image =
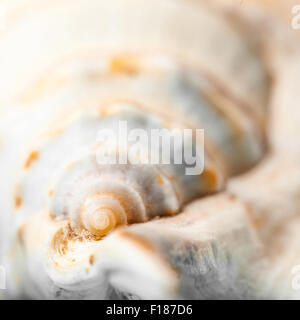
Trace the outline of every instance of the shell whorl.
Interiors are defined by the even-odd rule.
[[[253,119],[249,119],[237,105],[226,96],[207,78],[172,60],[164,57],[146,55],[142,56],[109,57],[102,61],[109,66],[97,80],[100,87],[88,88],[93,99],[85,106],[63,113],[57,129],[52,129],[43,135],[27,157],[23,171],[23,178],[19,184],[37,190],[32,194],[24,194],[20,210],[27,216],[33,211],[37,212],[47,207],[52,216],[70,219],[72,228],[77,231],[86,230],[95,236],[100,238],[119,225],[146,221],[156,216],[171,215],[178,213],[184,204],[196,197],[220,190],[223,185],[227,175],[245,170],[259,159],[263,151],[262,133]],[[128,129],[144,129],[149,135],[152,129],[189,129],[205,128],[205,164],[203,173],[199,175],[186,175],[187,164],[144,164],[143,155],[148,155],[148,145],[143,146],[142,151],[124,164],[99,163],[97,156],[99,151],[112,156],[114,150],[120,156],[128,149],[128,142],[120,141],[96,142],[97,132],[103,129],[111,129],[118,133],[120,120],[127,122]],[[187,144],[199,144],[193,135],[184,139]],[[86,87],[86,82],[74,77],[75,85]],[[181,154],[182,150],[172,148],[171,154]],[[66,86],[65,91],[71,90],[74,96],[73,88]],[[113,92],[117,97],[107,99]]]
[[[103,195],[99,194],[87,199],[86,200],[81,212],[81,219],[83,226],[93,234],[98,236],[102,236],[106,234],[115,228],[117,224],[127,224],[127,218],[126,211],[125,209],[117,198],[113,195]]]
[[[16,116],[12,111],[0,124],[2,129],[11,135],[8,140],[9,146],[17,143],[21,146],[14,158],[19,160],[4,159],[10,168],[22,167],[13,183],[14,199],[5,210],[18,212],[18,220],[22,221],[33,215],[45,210],[53,217],[70,220],[71,226],[79,232],[85,230],[100,238],[109,231],[122,224],[146,221],[157,216],[172,215],[178,213],[184,204],[195,198],[221,190],[228,176],[243,172],[257,163],[264,153],[264,129],[259,121],[264,113],[264,103],[266,94],[265,73],[256,55],[248,52],[248,46],[236,31],[230,27],[220,14],[217,20],[210,11],[193,1],[189,5],[177,0],[168,7],[167,16],[171,19],[165,19],[161,11],[148,4],[141,9],[145,14],[150,9],[158,12],[157,18],[165,35],[176,29],[179,37],[165,44],[154,29],[144,31],[150,35],[146,42],[141,40],[143,32],[137,26],[131,30],[121,27],[119,31],[127,42],[116,47],[109,40],[118,38],[113,32],[103,39],[103,47],[95,45],[95,50],[89,51],[80,38],[70,44],[66,29],[58,45],[54,36],[48,47],[60,49],[47,65],[48,69],[32,60],[32,55],[27,54],[28,64],[32,65],[33,82],[22,78],[8,93],[17,92],[14,96],[3,98],[9,104],[17,104]],[[203,174],[196,176],[186,176],[185,171],[187,165],[144,165],[143,159],[123,165],[105,165],[97,163],[96,150],[102,147],[96,141],[97,132],[104,128],[113,128],[116,132],[119,119],[127,122],[130,129],[162,129],[205,129],[205,162]],[[101,1],[91,1],[81,18],[88,22],[90,42],[99,44],[99,33],[106,29],[98,25],[99,17],[90,20],[91,7],[102,8],[101,15],[108,7]],[[220,33],[229,36],[234,49],[227,55],[220,55],[221,60],[215,59],[217,53],[213,50],[211,39],[215,39]],[[192,37],[189,41],[193,49],[181,56],[181,45],[201,22],[200,15],[209,27],[210,37]],[[140,16],[116,0],[110,5],[120,9],[120,14],[131,18],[133,27],[141,24]],[[174,17],[186,19],[192,24],[181,23],[185,28],[181,34],[173,23]],[[234,55],[243,67],[246,74],[236,72]],[[21,118],[24,125],[12,131],[10,127]],[[56,15],[54,8],[44,19],[51,21]],[[6,76],[14,74],[16,79],[21,70],[16,67]],[[76,26],[72,18],[73,8],[64,12]],[[62,22],[55,22],[51,31],[56,32]],[[118,143],[115,147],[121,154],[123,146]],[[194,144],[194,137],[189,137],[187,143]],[[137,0],[129,0],[128,4],[135,4]],[[171,150],[179,155],[182,150]],[[200,13],[195,14],[194,5]],[[163,49],[153,50],[157,45]],[[31,35],[37,31],[29,29]],[[37,75],[43,69],[44,73]]]

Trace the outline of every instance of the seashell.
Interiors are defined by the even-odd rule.
[[[102,54],[99,48],[90,54],[80,54],[78,48],[72,57],[55,63],[27,88],[25,96],[14,89],[15,98],[6,98],[10,106],[3,109],[1,126],[6,144],[10,145],[17,140],[21,150],[16,150],[17,154],[24,155],[24,160],[16,165],[20,167],[15,184],[14,206],[21,220],[45,209],[54,217],[69,218],[73,229],[86,230],[100,238],[118,225],[136,222],[144,222],[153,217],[178,213],[184,204],[199,196],[220,190],[227,175],[239,173],[253,165],[261,158],[264,149],[263,130],[256,121],[260,113],[254,105],[245,107],[222,89],[196,66],[171,56],[151,53],[119,55],[121,54]],[[142,163],[123,165],[99,165],[96,160],[97,132],[104,128],[116,128],[120,120],[127,121],[129,129],[140,128],[147,130],[163,128],[204,128],[206,137],[204,174],[199,175],[185,175],[186,165],[146,166]],[[212,29],[227,28],[221,33],[244,45],[235,30],[231,30],[225,20],[221,25],[212,19]],[[83,5],[82,21],[90,16],[94,6],[107,8],[103,1],[93,1],[88,5]],[[91,36],[97,37],[103,26],[101,16],[96,19],[102,22],[95,28],[93,19],[89,24]],[[126,18],[130,18],[127,7],[116,1],[111,4],[117,7]],[[259,65],[259,60],[254,56],[245,56],[243,65],[248,65],[250,60]],[[118,142],[115,148],[121,156],[126,148]],[[133,35],[124,33],[124,38],[128,37],[127,49],[132,49],[130,40]],[[25,125],[19,130],[11,130],[12,125],[19,127],[18,119]],[[76,8],[71,16],[69,10],[63,14],[76,20]],[[50,10],[45,17],[51,22],[54,14]],[[167,14],[176,16],[177,9],[172,7]],[[265,76],[262,68],[254,78]],[[58,40],[46,45],[57,48]],[[26,15],[20,19],[20,24],[26,24]],[[46,59],[57,61],[49,52]],[[205,51],[203,57],[207,63],[210,58]],[[50,33],[57,36],[58,25]],[[79,38],[78,45],[81,52],[84,47]],[[32,75],[38,63],[32,62]],[[149,7],[145,5],[140,13],[146,12]],[[64,2],[60,8],[70,8]],[[183,6],[189,14],[192,8]],[[172,22],[164,27],[171,30]],[[36,36],[31,30],[30,39]],[[135,1],[129,1],[127,5],[133,5]],[[76,40],[72,40],[72,45],[77,45]],[[11,160],[12,155],[4,151]],[[199,39],[207,46],[206,40]],[[250,85],[245,80],[245,88]],[[187,143],[193,144],[191,137]],[[112,40],[107,34],[107,41]],[[181,153],[181,149],[174,152]],[[35,18],[29,17],[34,22]]]
[[[298,208],[297,176],[287,189],[285,179],[297,169],[298,147],[286,148],[277,135],[278,129],[286,123],[279,105],[280,99],[287,99],[282,92],[283,88],[296,92],[290,83],[292,77],[284,55],[272,58],[272,62],[280,61],[283,69],[266,67],[258,52],[259,47],[247,33],[235,27],[218,7],[201,1],[165,1],[163,5],[157,0],[139,6],[136,0],[112,0],[109,5],[102,0],[79,1],[75,4],[65,1],[47,3],[46,7],[37,2],[21,5],[13,1],[6,2],[8,13],[8,30],[0,36],[1,67],[0,84],[3,89],[0,94],[1,176],[0,190],[2,197],[0,223],[1,227],[0,246],[0,261],[8,271],[8,297],[79,299],[103,299],[116,297],[167,298],[246,298],[269,297],[272,292],[261,288],[274,256],[265,254],[280,224],[287,226],[287,221]],[[187,175],[187,170],[193,173],[189,163],[148,163],[150,152],[148,144],[142,145],[138,153],[127,153],[134,143],[124,139],[101,141],[98,132],[113,132],[119,134],[125,122],[128,130],[142,129],[150,136],[151,130],[175,129],[182,133],[184,129],[191,129],[192,134],[184,137],[184,145],[194,145],[205,153],[202,173]],[[286,194],[285,200],[274,198],[274,192],[265,191],[264,180]],[[269,69],[276,75],[285,70],[287,75],[270,90]],[[272,124],[266,128],[269,92],[271,94]],[[99,162],[99,155],[111,161],[116,154],[125,163]],[[196,129],[204,129],[205,142],[197,140]],[[174,158],[183,154],[182,148],[170,150]],[[20,42],[21,33],[28,45],[24,49]],[[295,119],[291,128],[296,128],[296,108],[292,108]],[[287,150],[286,158],[279,156],[280,150]],[[281,162],[287,169],[278,175]],[[280,285],[274,292],[277,296],[283,292]],[[22,51],[22,60],[13,55]],[[275,204],[282,209],[281,214],[274,209]],[[270,157],[261,163],[266,151]],[[205,36],[195,30],[206,30]],[[275,46],[270,41],[265,46]],[[279,276],[287,279],[284,272]],[[270,141],[270,150],[265,149]]]
[[[183,204],[199,196],[220,190],[228,174],[235,174],[257,163],[264,151],[263,135],[253,120],[247,118],[243,111],[216,90],[211,93],[212,97],[203,98],[198,92],[214,90],[211,83],[205,83],[205,87],[193,83],[188,70],[176,70],[176,66],[158,66],[156,61],[151,62],[149,57],[133,58],[139,66],[139,75],[135,78],[122,72],[112,76],[105,70],[99,77],[99,90],[88,95],[92,100],[74,108],[62,110],[62,105],[58,105],[58,116],[54,115],[57,125],[50,121],[50,128],[41,133],[32,133],[37,139],[22,150],[25,156],[16,181],[14,201],[18,216],[26,218],[46,207],[51,216],[71,219],[72,228],[85,229],[97,236],[103,236],[117,225],[145,221],[158,215],[172,215],[178,213]],[[204,127],[206,133],[205,160],[205,167],[202,175],[186,175],[188,164],[176,165],[144,165],[144,159],[139,159],[141,154],[148,154],[148,145],[131,160],[127,155],[127,141],[107,142],[103,144],[96,141],[98,131],[110,128],[116,132],[120,129],[120,120],[128,126],[128,130],[143,129],[150,134],[152,129],[158,130],[165,128],[176,129]],[[51,92],[49,101],[38,101],[25,109],[29,116],[35,118],[27,108],[39,114],[44,110],[42,117],[54,112],[53,97],[55,93]],[[125,164],[98,163],[98,154],[109,149],[111,158],[116,151]],[[71,84],[71,91],[63,93],[70,96],[69,105],[80,100]],[[91,85],[84,80],[76,84],[84,90]],[[10,129],[11,124],[6,120],[8,116],[3,115],[3,128]],[[116,97],[109,102],[105,101],[110,92],[116,92]],[[109,66],[116,64],[116,57],[104,62]],[[192,137],[186,137],[184,144],[194,144]],[[19,132],[13,132],[12,139],[18,139]],[[143,59],[148,65],[144,76]],[[174,150],[174,157],[183,150]],[[59,94],[69,88],[61,87]],[[151,92],[151,101],[146,92]],[[38,126],[46,120],[40,119]],[[73,70],[74,65],[65,68]],[[189,114],[193,114],[193,120],[189,118]],[[12,123],[17,120],[13,116]],[[25,190],[35,190],[30,193]],[[125,60],[123,64],[130,63]]]

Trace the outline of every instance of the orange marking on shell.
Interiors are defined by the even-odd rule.
[[[109,112],[108,108],[104,108],[106,107],[103,108],[102,107],[99,111],[100,116],[102,117],[106,117],[109,113]]]
[[[163,185],[164,184],[164,180],[160,174],[157,174],[156,176],[156,180],[158,184]]]
[[[169,216],[174,216],[178,214],[180,212],[177,210],[169,210],[171,209],[168,210],[166,215]]]
[[[51,189],[48,194],[50,198],[51,197],[52,197],[54,193],[53,189],[52,191]]]
[[[89,259],[90,266],[91,265],[93,265],[95,261],[95,259],[94,255],[91,255]]]
[[[156,252],[156,250],[154,246],[149,242],[145,239],[139,236],[132,233],[130,233],[126,231],[122,231],[121,233],[122,237],[123,237],[133,242],[144,249],[145,250],[152,253]]]
[[[33,162],[39,158],[39,152],[35,150],[31,152],[27,159],[25,163],[25,166],[23,166],[27,169],[31,166]]]
[[[117,56],[110,61],[110,71],[113,73],[124,73],[130,75],[134,75],[138,73],[139,71],[139,67],[136,62],[132,58],[119,56],[120,57]]]
[[[205,171],[200,176],[203,180],[204,178],[204,183],[207,187],[209,191],[213,191],[216,190],[219,180],[217,174],[217,172],[213,169],[205,169]]]
[[[65,170],[68,170],[72,168],[75,163],[76,162],[71,162],[67,164],[65,168],[67,169]]]
[[[56,217],[54,213],[53,212],[49,212],[49,215],[50,219],[55,219]]]
[[[255,229],[259,229],[266,224],[263,217],[259,216],[255,210],[249,203],[245,203],[246,208],[247,210],[247,214]]]
[[[23,201],[22,200],[21,196],[16,196],[15,201],[15,205],[16,209],[19,209],[21,206]]]

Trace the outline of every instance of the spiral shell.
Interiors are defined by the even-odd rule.
[[[104,237],[119,226],[147,221],[158,217],[176,215],[193,199],[222,190],[229,176],[243,173],[259,162],[265,151],[264,120],[268,89],[267,73],[261,63],[254,43],[234,28],[222,14],[197,1],[165,1],[163,5],[157,0],[142,5],[136,0],[112,0],[109,5],[102,0],[80,1],[72,4],[67,1],[48,3],[46,9],[40,4],[31,4],[23,14],[12,14],[8,21],[9,30],[0,37],[1,66],[0,85],[4,87],[0,97],[1,109],[0,128],[3,141],[0,159],[3,181],[0,185],[0,192],[5,200],[0,209],[7,212],[8,222],[14,212],[13,236],[17,236],[26,247],[32,271],[42,264],[52,280],[63,287],[77,272],[77,264],[87,267],[90,254],[100,251],[115,238]],[[127,152],[131,144],[124,140],[102,142],[97,140],[98,131],[109,129],[118,134],[121,122],[126,122],[128,130],[142,129],[150,135],[151,130],[192,130],[192,135],[184,137],[184,144],[204,149],[203,173],[187,175],[189,163],[145,164],[145,156],[150,154],[149,145],[144,145],[136,156],[130,158]],[[99,163],[98,153],[105,153],[108,158],[116,154],[127,163]],[[24,34],[27,44],[23,49],[20,61],[10,54],[20,51],[20,33]],[[46,235],[43,239],[44,249],[37,244],[43,236],[37,229],[39,224],[43,224]],[[204,129],[205,143],[197,140],[196,129]],[[173,159],[182,154],[182,148],[170,149]],[[69,279],[63,278],[58,270],[71,270]],[[47,251],[46,256],[35,257],[40,250]],[[195,31],[204,28],[208,34],[204,36]],[[153,16],[157,17],[155,25],[150,23]],[[82,241],[87,250],[80,250]],[[29,230],[35,230],[35,235],[30,234]]]
[[[47,75],[48,82],[57,82],[59,77],[65,77],[69,79],[66,84],[62,84],[57,92],[46,93],[33,102],[32,110],[40,115],[40,110],[44,110],[42,117],[52,118],[47,112],[53,113],[55,108],[53,102],[63,93],[67,98],[63,105],[59,103],[56,107],[59,111],[54,126],[52,119],[49,129],[44,131],[39,138],[27,147],[15,194],[15,205],[18,215],[27,217],[48,207],[49,213],[53,216],[70,219],[73,228],[78,230],[85,229],[99,238],[119,225],[136,222],[142,222],[159,215],[173,215],[179,212],[183,204],[199,196],[221,190],[227,175],[241,172],[256,163],[260,158],[264,150],[262,130],[253,119],[249,118],[246,112],[226,96],[206,77],[167,58],[158,56],[146,56],[112,57],[102,58],[97,56],[94,61],[95,65],[91,67],[93,59],[76,60],[75,64],[81,68],[73,74],[76,65],[65,65]],[[167,129],[204,128],[206,142],[205,147],[205,168],[201,175],[186,175],[187,164],[144,164],[139,155],[148,153],[148,146],[137,155],[135,164],[131,158],[124,164],[102,164],[97,161],[97,153],[106,148],[116,151],[120,157],[128,146],[122,141],[105,143],[97,142],[97,133],[101,130],[110,128],[118,133],[120,120],[126,122],[128,130],[143,129],[150,134],[152,129]],[[86,73],[87,62],[92,70],[97,69],[99,73],[92,83],[79,75]],[[192,137],[185,138],[185,144],[201,143]],[[82,90],[88,90],[88,101],[81,101]],[[76,106],[66,110],[61,106],[69,105],[73,100]],[[102,61],[103,70],[96,66],[97,61]],[[183,151],[174,149],[174,155]],[[131,72],[133,68],[137,70],[135,75]]]

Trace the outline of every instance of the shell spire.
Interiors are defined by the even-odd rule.
[[[265,153],[265,107],[268,94],[268,76],[254,43],[232,25],[227,17],[201,1],[155,0],[141,4],[139,0],[112,0],[108,3],[102,0],[55,1],[47,3],[46,10],[38,1],[22,6],[13,0],[5,5],[9,8],[8,30],[0,35],[1,68],[0,91],[0,132],[3,136],[0,191],[4,199],[0,211],[5,212],[14,238],[25,248],[26,263],[21,268],[33,282],[47,283],[45,288],[39,285],[28,286],[29,296],[36,296],[35,287],[48,297],[56,287],[63,288],[67,294],[82,287],[82,295],[96,295],[96,284],[109,287],[102,272],[120,252],[112,244],[115,230],[125,226],[177,215],[191,201],[223,190],[229,177],[245,172],[257,164]],[[167,290],[174,292],[176,285],[169,286],[164,279],[176,280],[176,273],[169,265],[164,263],[155,249],[145,246],[148,251],[154,252],[151,262],[142,254],[153,273],[161,269],[163,276],[157,275],[153,280],[162,282]],[[36,270],[42,270],[39,280],[32,277]],[[22,59],[16,59],[15,52],[22,52]],[[130,269],[132,261],[121,260]],[[134,249],[130,240],[124,245]],[[20,39],[26,40],[26,46],[20,45]],[[207,30],[204,35],[194,30]],[[137,249],[137,257],[142,253]],[[103,252],[103,262],[99,257]]]
[[[65,87],[58,89],[69,91],[71,100],[77,99],[72,87],[79,84],[89,91],[90,102],[77,108],[64,111],[55,126],[41,134],[27,150],[31,150],[25,158],[15,197],[23,201],[17,208],[25,217],[44,209],[46,204],[51,215],[60,218],[69,219],[74,230],[84,230],[100,238],[120,225],[146,221],[157,216],[178,214],[184,204],[197,197],[221,190],[228,175],[240,173],[259,161],[264,149],[263,132],[257,125],[254,118],[250,118],[211,81],[204,75],[173,59],[157,55],[127,55],[122,57],[114,56],[101,59],[104,65],[95,84],[86,86],[86,80],[67,73],[69,80]],[[79,75],[92,64],[92,59],[78,57],[80,64]],[[189,162],[184,153],[190,147],[191,155],[196,149],[198,158],[191,158],[195,163]],[[56,70],[46,76],[53,82],[57,81],[62,68]],[[142,133],[148,138],[136,147],[135,135]],[[195,133],[199,128],[204,129],[205,136],[202,141]],[[44,93],[43,98],[45,106],[54,98]],[[23,197],[20,191],[31,187],[37,190],[33,193],[23,192]],[[129,65],[135,63],[136,73],[128,72]],[[153,133],[158,133],[156,147],[152,149],[154,137]],[[164,163],[163,155],[166,149],[170,158]],[[196,169],[195,164],[199,165],[199,172],[193,173],[192,165]],[[171,138],[178,140],[181,144],[171,144]],[[72,63],[65,70],[73,70],[76,66]],[[112,94],[117,98],[106,98]],[[158,162],[151,162],[154,158]],[[186,136],[186,130],[190,130]]]

